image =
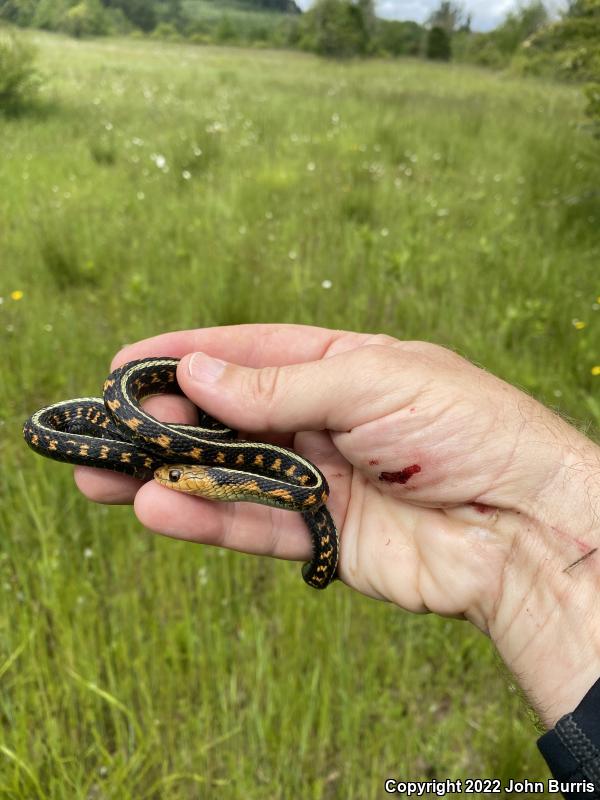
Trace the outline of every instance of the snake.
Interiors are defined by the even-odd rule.
[[[168,357],[154,357],[131,361],[114,370],[104,382],[103,397],[85,397],[59,402],[36,411],[24,422],[23,433],[25,441],[36,453],[57,461],[112,470],[146,481],[154,478],[160,485],[176,491],[222,502],[250,502],[300,513],[310,533],[312,545],[312,559],[301,567],[304,582],[316,589],[325,589],[337,576],[339,538],[335,523],[326,505],[329,489],[326,479],[315,465],[292,450],[273,444],[242,440],[235,431],[197,407],[198,423],[194,425],[161,422],[143,409],[142,402],[150,396],[165,394],[183,394],[176,377],[179,360]]]

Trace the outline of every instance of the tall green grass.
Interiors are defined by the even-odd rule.
[[[595,145],[579,127],[583,103],[576,89],[506,79],[474,70],[413,62],[328,64],[303,55],[113,41],[79,43],[57,37],[37,36],[48,85],[37,113],[0,122],[0,332],[3,360],[0,372],[0,681],[0,797],[12,800],[251,798],[382,798],[384,778],[544,777],[532,722],[485,638],[458,621],[413,617],[335,586],[322,595],[304,588],[295,565],[247,557],[155,537],[141,530],[129,509],[95,507],[76,494],[69,468],[38,459],[21,442],[20,423],[36,407],[58,399],[98,393],[113,353],[124,343],[168,329],[256,321],[292,321],[431,340],[450,346],[553,405],[593,433],[600,420],[599,336],[600,170]]]

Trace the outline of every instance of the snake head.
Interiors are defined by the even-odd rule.
[[[221,498],[218,485],[208,469],[201,466],[193,465],[179,464],[175,465],[163,465],[155,470],[154,477],[159,484],[170,489],[213,499],[228,499],[225,497]]]
[[[258,477],[252,474],[201,465],[175,464],[173,465],[164,465],[155,470],[154,477],[159,484],[169,489],[215,501],[226,502],[246,501],[286,508],[288,504],[283,501],[282,495],[288,495],[288,491],[279,489],[269,492],[262,488]]]

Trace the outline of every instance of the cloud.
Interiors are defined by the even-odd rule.
[[[472,29],[480,31],[490,30],[498,25],[504,18],[508,12],[518,7],[520,0],[461,0],[463,5],[472,18]],[[376,7],[377,15],[386,19],[413,20],[422,24],[439,5],[439,0],[376,0]],[[304,10],[312,6],[312,0],[297,0],[299,6]]]

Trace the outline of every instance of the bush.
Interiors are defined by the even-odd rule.
[[[524,42],[520,52],[515,59],[514,64],[521,72],[577,81],[596,81],[600,71],[600,0],[577,0],[571,4],[567,13],[563,19],[543,28]]]
[[[495,31],[483,33],[462,31],[455,34],[452,40],[452,55],[455,60],[495,69],[500,69],[508,67],[511,59],[510,55],[502,51],[495,37]]]
[[[36,8],[36,4],[35,0],[0,0],[0,18],[12,24],[23,27],[31,26]]]
[[[181,41],[182,37],[175,26],[171,23],[167,22],[159,22],[151,35],[152,38],[168,41]]]
[[[121,9],[123,13],[132,25],[146,33],[151,32],[155,28],[158,21],[156,10],[156,4],[148,0],[103,0],[103,4],[113,9]]]
[[[343,58],[367,54],[370,44],[369,25],[363,5],[349,0],[318,0],[305,16],[302,46],[323,56]]]
[[[207,45],[212,43],[212,38],[208,34],[198,33],[192,33],[188,38],[188,43],[195,45]]]
[[[301,35],[301,23],[298,17],[293,17],[289,16],[283,18],[274,29],[271,38],[272,44],[277,47],[287,47],[294,48],[298,46]]]
[[[452,53],[454,59],[497,69],[509,68],[514,55],[524,43],[546,26],[548,21],[548,13],[541,0],[529,0],[528,5],[522,5],[512,12],[508,13],[503,22],[495,29],[484,33],[472,32],[464,30],[456,32],[452,39]]]
[[[39,86],[40,80],[39,75],[35,66],[36,52],[34,47],[11,34],[0,32],[0,111],[10,113],[18,111],[31,103]]]
[[[106,8],[105,12],[109,29],[109,33],[115,35],[124,35],[132,33],[134,29],[133,25],[120,8]]]
[[[600,138],[600,82],[590,86],[586,89],[586,94],[588,102],[586,109],[586,114],[591,120],[593,133],[595,137]]]
[[[376,38],[376,50],[381,53],[392,56],[402,56],[406,55],[415,56],[420,54],[425,31],[418,23],[409,21],[397,21],[378,19],[376,25],[375,34]]]
[[[97,36],[106,35],[110,29],[108,17],[100,4],[99,0],[81,0],[82,1],[73,6],[67,11],[61,28],[71,35],[78,38],[89,36]]]
[[[68,13],[69,7],[67,0],[40,0],[37,6],[31,23],[33,27],[54,31],[59,30],[63,26],[66,15]]]
[[[220,43],[232,42],[236,37],[236,30],[228,14],[224,14],[220,19],[215,32],[216,41]]]
[[[426,54],[427,58],[437,60],[443,60],[448,61],[451,57],[451,44],[449,35],[442,27],[435,26],[428,31],[426,43]]]
[[[538,0],[532,0],[528,5],[522,6],[515,11],[508,14],[502,24],[490,34],[500,51],[508,55],[515,53],[523,42],[534,35],[548,24],[548,13],[543,3]]]

